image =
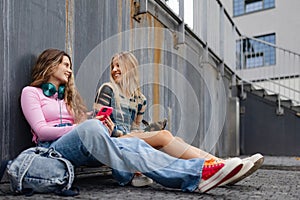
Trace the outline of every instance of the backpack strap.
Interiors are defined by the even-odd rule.
[[[63,190],[63,191],[65,190],[69,190],[72,186],[72,184],[74,180],[74,168],[72,164],[66,159],[62,157],[62,155],[53,148],[50,148],[48,151],[48,156],[54,159],[55,159],[59,160],[63,162],[67,168],[69,177],[68,178],[68,183]],[[68,195],[71,196],[73,195]]]
[[[58,157],[60,158],[56,158],[61,161],[66,165],[68,172],[69,176],[68,180],[68,184],[65,187],[65,189],[70,189],[72,186],[72,184],[74,180],[74,169],[72,165],[70,165],[69,161],[61,157]]]
[[[26,161],[27,165],[23,164],[22,164],[20,169],[19,172],[20,173],[22,174],[18,174],[18,178],[19,176],[20,178],[17,183],[17,189],[20,191],[22,191],[22,185],[23,179],[28,170],[32,163],[34,159],[38,156],[40,155],[37,154],[27,154],[25,158],[24,157],[23,162]]]

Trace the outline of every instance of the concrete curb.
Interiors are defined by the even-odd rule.
[[[270,165],[261,165],[263,166],[259,169],[273,170],[277,170],[292,171],[300,171],[300,166],[286,166]]]
[[[264,162],[261,168],[262,169],[279,170],[296,171],[300,171],[300,157],[293,156],[289,157],[285,156],[264,156]]]

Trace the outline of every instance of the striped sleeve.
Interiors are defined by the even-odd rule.
[[[96,95],[93,108],[94,112],[95,113],[96,113],[100,110],[101,106],[111,106],[111,101],[113,94],[113,89],[107,84],[103,84],[98,90]]]

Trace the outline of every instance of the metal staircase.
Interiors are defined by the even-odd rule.
[[[296,115],[300,117],[300,54],[288,50],[258,39],[243,36],[239,41],[240,48],[237,49],[237,73],[241,80],[239,81],[240,89],[240,98],[246,98],[246,93],[250,92],[260,97],[276,103],[277,107],[276,111],[277,115],[284,115],[284,108],[294,110]],[[267,61],[271,54],[276,58],[275,62],[269,66]],[[251,66],[248,64],[251,60]]]
[[[267,89],[254,87],[254,84],[252,83],[243,83],[243,87],[241,90],[240,97],[245,98],[246,98],[247,94],[247,92],[251,92],[251,93],[256,95],[269,101],[274,102],[275,102],[277,106],[276,110],[276,114],[279,115],[284,115],[284,109],[289,109],[294,111],[296,115],[300,117],[300,105],[295,103],[293,100],[280,97],[280,94],[274,94],[276,93],[270,94],[265,90]]]

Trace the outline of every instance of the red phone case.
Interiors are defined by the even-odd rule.
[[[100,120],[105,120],[109,115],[110,117],[111,112],[112,114],[113,108],[112,107],[106,106],[102,106],[98,113],[97,112],[97,116],[105,116]]]

